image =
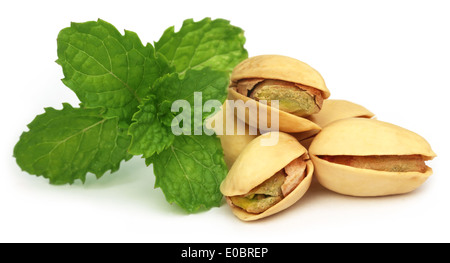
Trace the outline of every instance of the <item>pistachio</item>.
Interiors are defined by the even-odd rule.
[[[279,171],[273,176],[268,179],[260,185],[256,187],[248,193],[242,196],[234,196],[230,197],[232,205],[239,207],[250,213],[260,213],[266,210],[271,206],[278,202],[282,199],[282,194],[281,187],[285,180],[285,174],[283,171]]]
[[[249,101],[255,101],[258,113],[262,107],[267,112],[268,116],[264,118],[268,122],[262,124],[268,127],[271,123],[270,114],[273,110],[279,117],[279,130],[286,132],[301,132],[321,128],[304,117],[319,112],[322,106],[323,100],[328,98],[330,94],[321,75],[315,70],[307,64],[293,58],[277,55],[262,55],[249,58],[237,65],[233,71],[231,77],[232,82],[230,86],[229,93],[232,99],[236,100]],[[237,116],[250,125],[249,115],[247,112],[244,116]],[[278,108],[272,107],[274,99],[278,101]],[[258,115],[258,125],[262,121],[260,115]],[[267,105],[259,102],[267,100]]]
[[[333,99],[324,101],[323,106],[320,112],[307,117],[318,125],[323,128],[327,125],[337,120],[348,118],[371,118],[375,116],[371,111],[360,105],[346,100],[337,100]]]
[[[279,100],[279,109],[286,112],[299,116],[307,116],[319,112],[321,108],[323,100],[320,92],[312,88],[298,84],[288,82],[279,80],[263,80],[257,83],[249,90],[240,88],[242,81],[248,86],[247,84],[249,80],[245,79],[237,82],[237,91],[257,101],[266,100],[270,106],[272,100]],[[249,82],[255,82],[251,78]]]
[[[402,155],[398,156],[394,155],[378,156],[379,155],[371,156],[355,156],[348,155],[344,156],[320,156],[318,157],[329,162],[345,165],[351,166],[356,168],[378,170],[378,171],[399,172],[418,172],[425,173],[427,169],[423,156],[419,155]]]
[[[221,141],[221,145],[224,153],[224,158],[227,165],[230,170],[232,165],[246,145],[259,135],[258,134],[257,131],[253,132],[250,131],[250,127],[245,123],[235,117],[233,110],[234,109],[227,106],[229,101],[227,99],[222,106],[221,111],[216,114],[212,119],[208,120],[211,124],[211,126]]]
[[[343,100],[337,100],[329,99],[324,101],[321,111],[308,117],[308,119],[315,123],[322,128],[335,121],[347,118],[373,118],[374,114],[364,107],[358,104],[349,101]],[[321,130],[312,130],[304,132],[290,134],[298,139],[303,146],[308,149],[312,141],[317,134]]]
[[[392,124],[372,119],[352,118],[336,121],[326,126],[314,139],[309,150],[315,169],[315,174],[320,184],[329,189],[338,193],[355,196],[380,196],[406,193],[414,190],[424,183],[432,173],[432,169],[426,165],[425,161],[433,159],[436,155],[426,140],[416,133]]]
[[[246,221],[255,220],[269,216],[279,212],[289,207],[301,198],[308,189],[311,183],[314,168],[306,150],[295,138],[285,133],[280,132],[271,132],[259,136],[250,142],[244,149],[234,163],[220,187],[221,192],[225,197],[233,212],[240,219]],[[278,135],[278,143],[272,146],[263,146],[262,140],[269,138],[275,133]]]

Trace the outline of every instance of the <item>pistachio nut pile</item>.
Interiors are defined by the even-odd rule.
[[[225,127],[232,123],[228,117],[235,115],[233,125],[242,127],[240,132],[235,128],[219,135],[224,152],[229,171],[220,188],[234,214],[241,220],[248,221],[260,219],[277,213],[289,207],[302,198],[310,186],[313,174],[322,186],[337,193],[353,196],[380,196],[400,194],[411,192],[425,182],[432,173],[432,169],[426,165],[425,161],[432,160],[436,155],[427,141],[418,134],[398,126],[375,119],[373,113],[362,106],[349,101],[328,99],[330,94],[320,73],[305,63],[290,57],[275,55],[263,55],[245,59],[232,71],[229,98],[222,107],[223,114],[217,115],[216,121],[223,121]],[[239,114],[227,103],[239,101],[253,101],[259,114],[257,122],[252,122],[249,117],[249,109],[245,109],[245,115]],[[279,121],[278,131],[257,130],[257,133],[250,134],[249,130],[256,129],[262,121],[270,125],[270,112],[276,113]],[[278,135],[278,143],[266,147],[262,141],[274,135]],[[235,107],[246,105],[233,103]],[[275,100],[279,104],[272,105]]]

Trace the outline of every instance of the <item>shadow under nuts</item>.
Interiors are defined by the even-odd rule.
[[[432,169],[426,165],[425,161],[431,160],[436,156],[427,141],[416,133],[392,124],[372,119],[350,118],[334,122],[324,128],[314,139],[309,149],[310,155],[315,167],[315,174],[318,180],[324,187],[341,194],[356,196],[380,196],[407,193],[417,188],[426,181],[432,173]]]
[[[311,183],[314,168],[306,150],[295,138],[285,133],[279,132],[270,132],[262,135],[253,140],[246,146],[232,166],[227,176],[221,185],[220,190],[225,197],[233,212],[240,219],[246,221],[255,220],[269,216],[279,212],[289,207],[301,198],[308,189]],[[278,133],[278,143],[272,146],[264,146],[263,140],[271,137],[274,133]]]

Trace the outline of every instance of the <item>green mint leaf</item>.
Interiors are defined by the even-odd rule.
[[[140,110],[134,115],[132,124],[129,129],[129,133],[132,137],[132,141],[129,152],[136,155],[143,155],[144,158],[148,158],[155,153],[159,153],[163,150],[170,146],[174,139],[174,135],[171,128],[174,117],[181,114],[171,112],[172,104],[178,100],[184,100],[189,108],[189,115],[185,118],[190,120],[190,124],[183,123],[177,126],[182,126],[184,134],[193,134],[196,130],[202,134],[203,122],[214,110],[203,112],[204,103],[209,100],[217,100],[216,105],[218,111],[227,95],[227,87],[229,83],[228,74],[224,72],[214,71],[209,68],[205,68],[201,70],[188,70],[182,78],[176,73],[168,74],[155,81],[153,92],[156,95],[150,95],[139,107]],[[198,120],[194,121],[194,113],[197,113]]]
[[[210,68],[204,68],[200,70],[187,70],[185,74],[181,76],[176,73],[168,74],[158,79],[154,84],[153,92],[156,96],[159,103],[166,101],[173,102],[177,100],[187,100],[192,106],[194,103],[194,92],[201,92],[202,100],[204,102],[208,100],[217,100],[223,103],[227,96],[227,88],[229,84],[229,77],[227,73],[222,71],[214,70]]]
[[[172,203],[174,202],[190,213],[195,212],[202,208],[207,209],[214,207],[220,206],[222,197],[219,187],[227,172],[227,168],[223,158],[223,152],[220,144],[220,140],[215,136],[187,136],[183,135],[176,137],[172,145],[158,155],[153,155],[146,163],[153,162],[154,173],[156,177],[155,186],[161,188],[168,202]]]
[[[158,102],[158,109],[161,114],[166,113],[172,108],[167,106],[178,100],[184,100],[190,107],[190,114],[192,131],[202,129],[204,120],[214,112],[204,108],[205,103],[215,104],[215,106],[220,107],[227,97],[227,88],[229,84],[229,77],[226,72],[214,70],[210,68],[204,68],[200,70],[187,70],[183,76],[180,76],[176,73],[167,75],[157,80],[154,85],[154,89]],[[172,113],[170,122],[175,115],[180,115],[177,113]],[[180,108],[181,113],[185,108]]]
[[[149,44],[143,45],[136,33],[125,30],[124,36],[111,24],[99,19],[100,20],[81,23],[72,23],[71,26],[60,31],[57,41],[58,47],[57,51],[58,55],[57,63],[61,65],[65,76],[63,80],[64,84],[74,91],[85,107],[104,107],[107,111],[108,116],[118,116],[121,120],[131,123],[132,115],[137,111],[137,107],[148,94],[153,83],[157,78],[170,71],[166,59],[161,56],[156,56],[153,46]]]
[[[164,125],[158,118],[156,101],[156,97],[154,95],[150,95],[146,100],[145,98],[139,107],[139,111],[132,117],[134,122],[130,126],[128,132],[132,137],[132,141],[129,150],[130,153],[136,155],[140,155],[142,154],[145,159],[151,156],[155,153],[159,153],[171,145],[174,139],[174,135],[172,134],[170,126]]]
[[[58,110],[51,108],[46,108],[44,113],[38,116],[28,125],[29,131],[22,134],[14,149],[14,155],[19,166],[28,173],[48,178],[51,184],[72,184],[77,178],[84,182],[88,172],[94,173],[99,178],[108,170],[113,172],[119,169],[120,162],[131,158],[127,151],[131,139],[126,134],[126,127],[120,127],[118,117],[104,117],[104,109],[98,108],[93,109],[75,108],[68,104],[63,104],[63,110]]]
[[[185,20],[180,30],[176,33],[173,27],[168,28],[163,34],[159,41],[155,43],[155,47],[156,51],[162,54],[168,59],[171,66],[175,67],[176,72],[183,73],[188,69],[200,69],[204,67],[210,67],[214,69],[229,72],[241,61],[247,58],[248,54],[243,46],[245,42],[244,31],[237,27],[230,25],[229,21],[221,19],[211,20],[210,18],[206,18],[196,23],[191,19]]]

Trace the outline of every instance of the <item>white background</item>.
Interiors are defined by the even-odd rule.
[[[449,128],[448,124],[450,79],[450,6],[447,1],[281,1],[168,1],[1,1],[0,6],[0,68],[1,86],[0,227],[0,242],[450,242],[450,221]],[[305,196],[291,208],[279,214],[258,222],[244,223],[234,217],[226,205],[190,216],[176,206],[167,203],[160,189],[154,189],[154,178],[151,167],[146,167],[138,156],[121,165],[121,170],[97,180],[90,175],[84,186],[79,182],[71,186],[51,186],[46,179],[22,172],[12,156],[13,148],[29,122],[46,107],[61,108],[62,101],[77,105],[78,100],[72,91],[62,84],[62,70],[56,63],[56,38],[59,31],[74,22],[83,22],[101,18],[115,25],[122,33],[124,29],[136,32],[144,43],[157,41],[167,27],[175,25],[177,31],[184,19],[193,18],[197,21],[205,17],[224,18],[245,30],[246,46],[250,56],[265,54],[280,54],[294,57],[311,65],[322,74],[334,99],[345,99],[361,104],[375,113],[378,119],[394,123],[414,131],[427,139],[439,157],[428,163],[434,170],[433,176],[419,189],[409,194],[378,198],[356,198],[336,194],[323,188],[315,182]]]

